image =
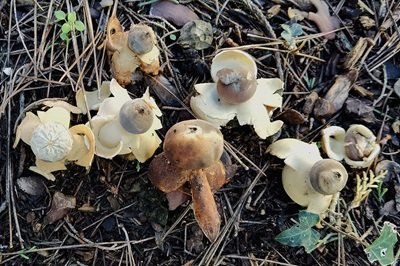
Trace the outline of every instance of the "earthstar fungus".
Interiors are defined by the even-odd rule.
[[[169,129],[166,135],[163,147],[164,152],[155,157],[150,164],[148,172],[150,181],[159,189],[167,194],[182,191],[185,184],[189,181],[193,203],[193,208],[197,222],[202,230],[209,240],[213,242],[217,237],[219,233],[221,223],[216,204],[212,192],[218,189],[226,182],[225,169],[223,164],[220,160],[223,150],[223,137],[220,131],[214,126],[208,122],[201,120],[188,120],[177,123]]]
[[[88,169],[93,161],[95,142],[93,133],[87,126],[80,124],[70,128],[70,111],[60,106],[54,106],[45,111],[37,111],[37,115],[31,112],[28,112],[17,128],[15,141],[13,147],[15,148],[21,139],[30,146],[36,157],[35,166],[31,166],[29,169],[45,177],[49,180],[55,181],[55,177],[52,172],[60,170],[66,170],[65,163],[71,161],[78,165],[82,166]]]
[[[279,140],[269,146],[267,152],[284,160],[285,164],[282,174],[282,181],[284,189],[291,199],[299,205],[307,207],[307,211],[323,216],[329,207],[335,194],[340,192],[346,184],[348,177],[347,172],[343,165],[336,161],[331,159],[322,159],[319,152],[318,148],[315,143],[309,144],[296,139],[287,138]]]
[[[195,90],[200,94],[191,98],[190,103],[192,109],[197,116],[202,119],[210,122],[218,127],[226,125],[229,121],[237,117],[240,125],[248,124],[253,125],[256,132],[260,138],[264,139],[278,132],[284,123],[280,120],[271,122],[270,118],[274,110],[282,106],[282,97],[279,93],[283,88],[283,83],[279,78],[268,79],[262,78],[256,80],[257,72],[257,67],[253,58],[245,52],[238,50],[226,50],[216,55],[213,60],[211,66],[211,75],[214,83],[204,83],[195,85]]]
[[[336,126],[332,126],[322,130],[322,136],[321,143],[323,149],[329,158],[339,161],[344,159],[347,164],[354,168],[365,168],[371,165],[380,152],[380,146],[376,141],[376,137],[371,130],[364,126],[359,124],[354,124],[349,127],[347,131],[340,127]]]
[[[92,128],[96,141],[96,155],[105,158],[110,159],[117,155],[132,154],[138,161],[143,162],[150,158],[161,142],[155,130],[162,128],[159,118],[162,114],[152,97],[150,97],[148,89],[141,98],[131,99],[126,89],[122,88],[114,78],[110,83],[110,90],[113,96],[105,99],[100,105],[98,113],[86,124]]]
[[[132,25],[129,31],[124,31],[118,19],[114,16],[111,16],[107,25],[107,31],[105,43],[98,48],[106,47],[108,56],[111,64],[111,68],[113,75],[121,85],[126,85],[133,82],[133,75],[138,67],[147,74],[157,75],[159,71],[160,65],[159,58],[160,52],[156,45],[156,37],[154,31],[149,26],[140,24],[132,24]]]

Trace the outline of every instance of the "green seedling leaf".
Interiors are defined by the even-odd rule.
[[[77,20],[76,17],[76,12],[73,11],[73,12],[68,13],[68,19],[67,19],[69,23],[73,23]]]
[[[63,32],[60,34],[60,38],[64,41],[68,41],[69,40],[68,33]]]
[[[292,247],[296,247],[303,246],[308,254],[313,251],[317,246],[317,244],[320,238],[320,233],[311,228],[319,222],[319,215],[311,213],[304,211],[300,211],[299,216],[299,224],[296,225],[284,231],[277,235],[275,239],[282,244],[287,245]]]
[[[66,34],[70,32],[71,31],[71,27],[69,23],[64,23],[61,28],[62,32],[62,33],[66,33]]]
[[[393,263],[395,259],[394,256],[394,246],[397,241],[397,233],[394,224],[385,221],[379,237],[369,246],[364,250],[367,254],[368,258],[371,263],[377,261],[382,265],[389,265]]]
[[[79,21],[75,21],[75,29],[81,32],[85,30],[85,26],[83,22],[78,20]]]
[[[65,12],[64,12],[60,10],[56,11],[55,10],[54,14],[57,20],[63,20],[67,17],[66,16]]]

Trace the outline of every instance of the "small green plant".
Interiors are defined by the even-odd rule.
[[[377,187],[375,191],[374,192],[374,197],[378,203],[379,204],[383,202],[384,200],[384,196],[388,190],[388,188],[384,187],[382,181],[380,181],[377,185]]]
[[[25,249],[19,251],[18,254],[19,256],[25,260],[29,261],[30,258],[29,257],[27,254],[36,250],[37,249],[36,246],[33,246],[33,247],[27,250]]]
[[[304,211],[299,211],[299,220],[298,224],[284,231],[277,235],[275,239],[282,244],[287,245],[292,247],[296,247],[303,246],[307,253],[311,253],[314,249],[318,247],[318,245],[320,238],[320,233],[314,229],[311,228],[318,223],[320,219],[319,215],[312,213]]]
[[[72,11],[67,14],[64,12],[60,10],[54,12],[54,14],[58,21],[64,21],[63,26],[62,24],[60,38],[67,43],[69,42],[70,34],[71,32],[75,32],[75,30],[81,32],[85,30],[85,26],[82,21],[78,20],[77,19],[76,12]]]
[[[297,48],[296,46],[295,39],[297,37],[304,33],[303,32],[301,25],[297,23],[293,23],[290,25],[284,24],[280,24],[283,29],[281,36],[286,42],[290,50],[293,50]]]

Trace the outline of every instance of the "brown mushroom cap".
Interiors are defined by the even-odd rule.
[[[154,43],[155,41],[153,36],[154,34],[151,28],[145,25],[133,25],[128,34],[128,45],[131,50],[135,53],[141,55],[149,52],[153,49]]]
[[[189,180],[190,174],[190,170],[183,170],[176,167],[173,164],[169,163],[168,159],[166,158],[165,153],[161,153],[153,158],[149,166],[148,172],[149,178],[153,185],[162,191],[166,193],[172,192],[177,190],[185,184]]]
[[[217,72],[216,75],[218,79],[217,85],[217,89],[220,99],[224,102],[231,104],[237,104],[245,102],[251,98],[255,94],[257,86],[257,82],[253,73],[243,68],[223,68]]]
[[[210,123],[202,120],[188,120],[177,123],[169,129],[165,137],[164,144],[163,146],[165,155],[170,162],[178,168],[187,169],[199,169],[209,167],[220,159],[223,151],[223,137],[219,129]]]
[[[315,191],[325,195],[332,195],[342,190],[346,184],[348,178],[348,174],[346,170],[342,164],[334,160],[330,159],[324,159],[316,162],[311,169],[310,174],[310,182]]]
[[[139,99],[134,99],[126,102],[121,108],[119,114],[119,121],[122,127],[127,131],[134,134],[140,134],[144,133],[149,130],[153,122],[154,116],[152,108],[148,105],[144,99],[138,98]]]

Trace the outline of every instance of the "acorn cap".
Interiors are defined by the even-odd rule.
[[[170,162],[179,168],[186,169],[199,169],[209,167],[220,159],[223,151],[223,137],[219,129],[210,123],[202,120],[188,120],[177,123],[169,129],[165,137],[164,144],[164,149],[165,155]]]
[[[322,194],[327,195],[332,195],[342,190],[345,186],[348,178],[348,174],[344,166],[340,163],[332,159],[324,159],[315,163],[312,167],[310,173],[310,182],[313,189]]]
[[[217,86],[218,95],[222,101],[231,104],[239,104],[245,102],[251,98],[255,94],[257,86],[257,82],[255,78],[254,74],[247,70],[242,68],[223,68],[217,72],[216,75],[218,77]]]
[[[119,112],[119,121],[122,127],[123,128],[130,133],[135,134],[140,134],[144,133],[149,130],[153,123],[154,116],[152,108],[147,104],[145,100],[141,98],[130,100],[123,104]]]

